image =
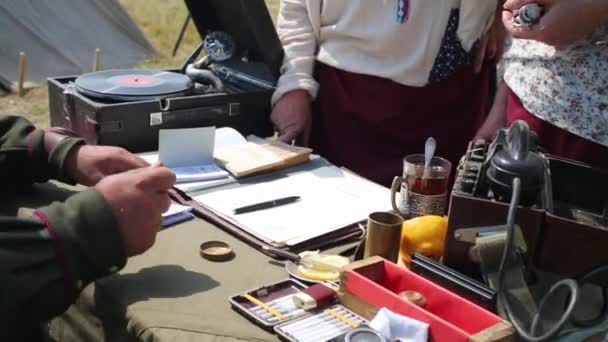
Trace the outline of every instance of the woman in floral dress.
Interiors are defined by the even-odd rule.
[[[582,161],[597,166],[608,168],[608,1],[602,0],[581,1],[563,0],[549,0],[537,1],[544,5],[545,12],[539,23],[529,27],[515,26],[512,19],[522,5],[531,1],[509,0],[504,4],[503,22],[514,38],[512,44],[503,57],[504,75],[491,113],[478,133],[478,137],[489,138],[498,127],[511,124],[515,120],[524,120],[539,136],[539,142],[549,154]]]

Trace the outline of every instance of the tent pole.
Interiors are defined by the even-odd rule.
[[[26,70],[27,58],[26,53],[22,51],[22,52],[19,53],[18,72],[17,90],[18,94],[19,97],[23,97],[24,93],[25,71]]]
[[[101,70],[100,69],[100,55],[101,51],[100,48],[96,48],[94,51],[93,59],[93,63],[92,70],[93,72]]]

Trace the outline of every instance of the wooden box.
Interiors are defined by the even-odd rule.
[[[343,305],[355,312],[368,319],[372,319],[380,307],[385,307],[394,312],[429,324],[429,337],[431,341],[440,342],[501,342],[514,341],[514,332],[513,327],[498,316],[403,267],[399,266],[380,257],[372,257],[349,265],[342,274],[340,289],[340,297]],[[398,294],[407,290],[417,291],[426,297],[427,303],[421,307],[404,300]]]

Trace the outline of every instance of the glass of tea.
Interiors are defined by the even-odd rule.
[[[446,214],[448,188],[452,166],[450,162],[440,157],[432,157],[429,168],[425,169],[425,159],[423,154],[416,154],[406,156],[403,161],[403,176],[394,178],[391,189],[391,200],[393,209],[405,218],[409,218],[426,215],[438,215],[442,216]],[[399,200],[395,199],[398,192],[400,196]]]

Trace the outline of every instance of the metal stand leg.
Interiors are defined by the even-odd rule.
[[[181,44],[186,29],[190,21],[191,17],[191,16],[188,12],[188,14],[183,24],[174,46],[172,53],[172,56],[175,57],[178,49]]]

